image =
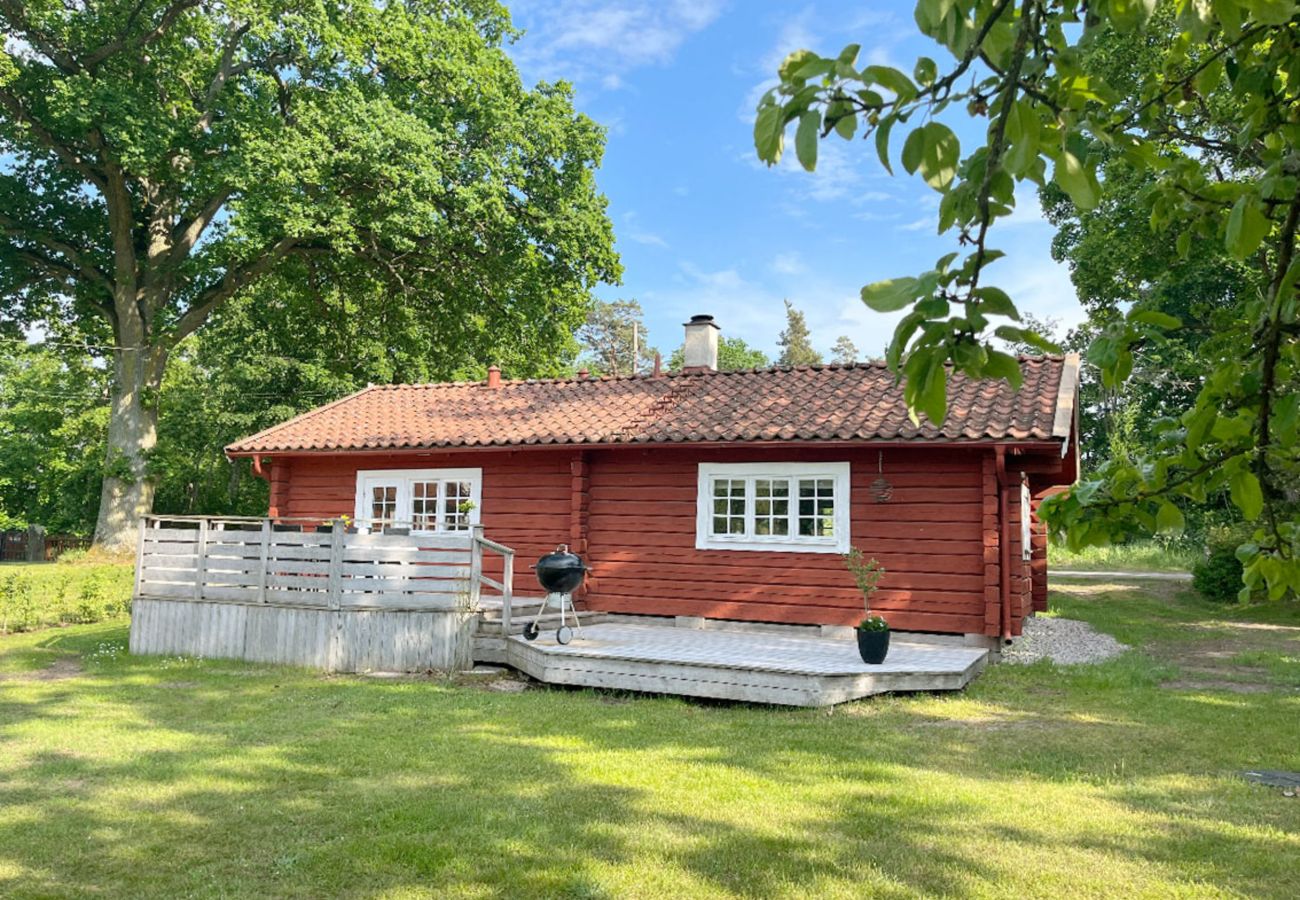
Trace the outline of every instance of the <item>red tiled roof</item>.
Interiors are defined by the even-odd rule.
[[[974,381],[958,374],[949,381],[949,417],[939,429],[924,419],[919,427],[911,422],[893,373],[879,363],[715,372],[670,373],[663,376],[510,381],[493,390],[483,382],[373,386],[230,445],[226,451],[233,455],[301,451],[572,444],[856,440],[939,442],[994,440],[1031,441],[1061,440],[1068,436],[1070,416],[1057,413],[1073,403],[1078,358],[1021,357],[1024,385],[1016,392],[1001,380]]]

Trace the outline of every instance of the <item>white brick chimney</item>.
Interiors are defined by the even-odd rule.
[[[684,323],[685,335],[683,371],[718,371],[718,344],[720,329],[715,323],[711,315],[693,315],[688,323]]]

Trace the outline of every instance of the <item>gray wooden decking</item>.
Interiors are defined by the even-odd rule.
[[[553,632],[544,632],[535,643],[516,636],[497,638],[475,650],[475,659],[490,656],[546,683],[800,706],[826,706],[885,692],[956,690],[968,684],[988,664],[988,650],[894,639],[887,659],[882,665],[864,665],[853,640],[750,631],[677,628],[669,625],[600,622],[584,626],[583,636],[566,645],[556,644]]]

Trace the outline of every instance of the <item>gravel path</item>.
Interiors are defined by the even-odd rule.
[[[1160,580],[1191,581],[1193,577],[1190,573],[1182,572],[1115,571],[1071,570],[1050,570],[1049,577],[1056,576],[1073,578],[1096,579],[1151,579]]]
[[[1089,623],[1077,620],[1049,617],[1031,617],[1024,622],[1023,635],[1014,639],[1011,646],[1003,649],[1002,657],[1005,662],[1016,664],[1029,664],[1044,658],[1059,664],[1094,663],[1119,655],[1129,648],[1108,635],[1097,632]]]

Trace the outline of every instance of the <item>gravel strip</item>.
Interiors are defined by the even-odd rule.
[[[1024,622],[1023,634],[1001,652],[1003,661],[1015,664],[1029,664],[1045,659],[1057,664],[1095,663],[1117,656],[1130,648],[1108,635],[1098,632],[1088,623],[1077,620],[1049,617],[1031,617]]]

